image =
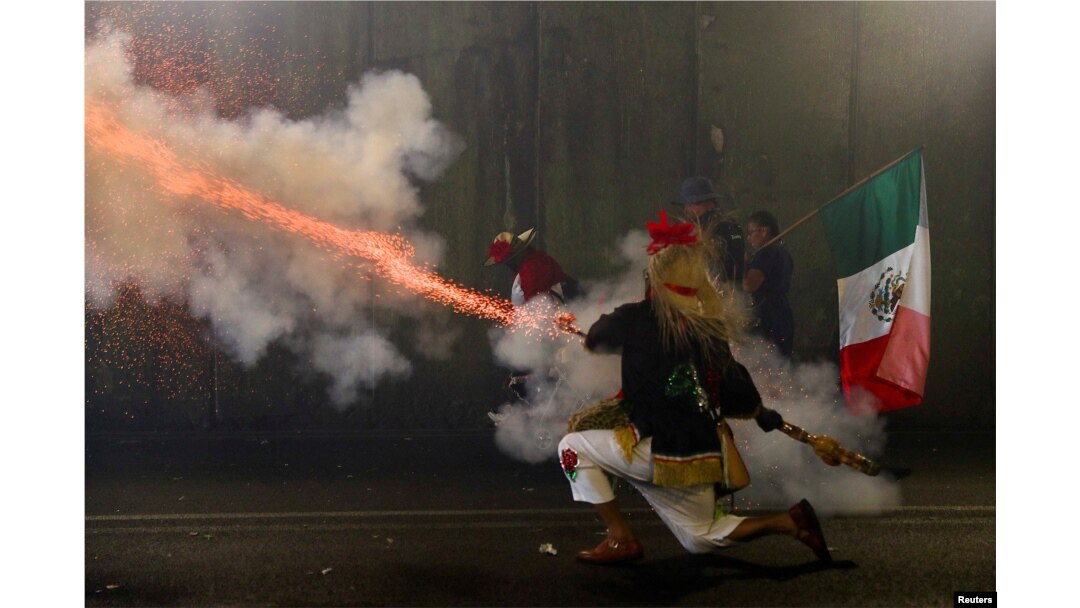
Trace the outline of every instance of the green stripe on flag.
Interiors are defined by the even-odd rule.
[[[820,213],[825,225],[828,240],[833,256],[837,278],[848,277],[911,244],[914,240],[920,213],[922,154],[920,148],[864,184],[823,207]]]

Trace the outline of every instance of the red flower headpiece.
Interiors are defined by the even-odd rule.
[[[510,242],[499,239],[496,239],[489,247],[488,254],[490,258],[493,258],[496,263],[501,262],[509,256],[513,249]]]
[[[693,232],[695,228],[694,224],[690,222],[681,222],[669,225],[666,211],[661,210],[659,214],[660,222],[646,222],[646,226],[653,240],[646,250],[650,255],[658,252],[671,245],[685,245],[697,242],[698,238]]]

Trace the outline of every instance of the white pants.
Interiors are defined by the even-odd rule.
[[[604,471],[628,480],[644,497],[686,550],[692,553],[707,553],[716,548],[736,544],[727,538],[744,518],[729,514],[714,520],[715,495],[712,483],[685,487],[665,487],[652,484],[651,436],[635,445],[631,462],[627,462],[611,430],[590,430],[566,435],[559,444],[560,458],[566,448],[572,450],[577,454],[576,477],[570,481],[574,500],[594,504],[606,503],[614,500],[614,493]]]

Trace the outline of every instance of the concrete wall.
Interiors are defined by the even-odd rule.
[[[191,16],[191,27],[266,29],[283,77],[303,84],[282,87],[278,102],[295,116],[313,115],[342,102],[344,87],[370,68],[399,68],[417,75],[432,98],[435,116],[464,138],[468,149],[440,182],[423,186],[424,227],[445,237],[448,247],[442,274],[466,285],[505,291],[511,277],[503,268],[480,268],[489,241],[499,230],[538,227],[541,243],[580,279],[607,277],[613,266],[606,254],[619,237],[657,215],[686,175],[708,175],[732,193],[743,213],[768,208],[789,225],[877,167],[923,144],[931,225],[934,291],[932,360],[924,406],[890,415],[900,424],[994,424],[995,5],[981,2],[853,3],[796,2],[394,3],[277,3],[222,6],[207,18]],[[446,322],[465,331],[453,362],[430,365],[405,383],[378,387],[368,406],[395,412],[367,422],[415,424],[419,418],[453,425],[466,412],[492,406],[499,375],[492,367],[484,322],[449,316]],[[787,239],[797,267],[791,299],[796,309],[796,350],[805,360],[836,357],[836,289],[820,222],[810,221]],[[726,140],[722,161],[709,142],[710,126],[722,127]],[[222,63],[242,69],[240,52],[221,42]],[[365,322],[394,325],[393,315],[381,312]],[[317,65],[304,57],[325,56]]]
[[[784,225],[793,223],[875,169],[918,146],[924,145],[933,262],[932,353],[924,406],[890,415],[899,422],[926,424],[976,420],[991,425],[994,419],[994,371],[995,13],[993,3],[711,3],[699,5],[701,97],[697,137],[697,170],[725,181],[743,210],[770,209]],[[829,254],[820,222],[810,221],[786,238],[797,265],[791,297],[796,313],[796,351],[804,356],[836,357],[836,299]],[[708,125],[722,126],[728,139],[722,167],[718,165],[707,139]]]

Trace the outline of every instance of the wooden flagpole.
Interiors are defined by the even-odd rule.
[[[898,158],[879,168],[846,189],[784,230],[769,240],[755,251],[759,251],[780,240],[797,227],[804,223],[817,214],[825,207],[867,182],[874,177],[890,168],[915,152],[922,149],[924,145],[919,146]]]

